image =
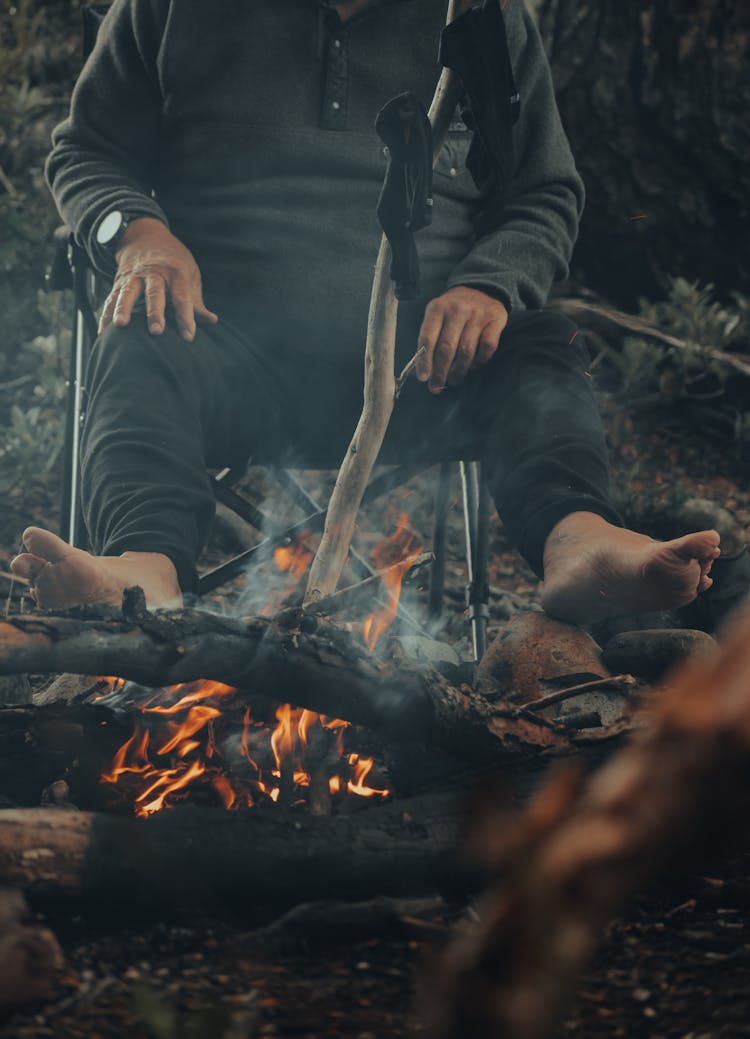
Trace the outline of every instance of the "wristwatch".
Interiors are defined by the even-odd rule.
[[[119,247],[123,234],[130,223],[138,217],[119,210],[113,210],[104,217],[99,224],[95,234],[97,244],[104,247],[113,257]]]

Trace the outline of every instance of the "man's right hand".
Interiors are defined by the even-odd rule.
[[[193,341],[196,329],[196,319],[216,323],[219,317],[206,308],[202,295],[201,275],[193,255],[167,228],[161,221],[149,217],[133,220],[126,228],[116,256],[118,267],[112,289],[105,301],[99,325],[99,335],[111,324],[124,327],[129,323],[134,305],[141,297],[145,296],[148,327],[153,336],[161,334],[165,327],[165,310],[167,297],[171,298],[180,335],[187,341]]]

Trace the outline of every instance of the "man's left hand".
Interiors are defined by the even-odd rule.
[[[431,393],[439,393],[448,385],[458,385],[473,365],[486,363],[495,353],[501,335],[508,321],[508,312],[503,304],[480,290],[459,286],[448,290],[427,305],[417,345],[422,351],[416,367],[417,379],[428,382]]]

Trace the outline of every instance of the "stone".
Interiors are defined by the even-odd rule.
[[[618,634],[607,643],[603,653],[603,661],[614,673],[628,673],[648,679],[660,678],[671,669],[693,654],[716,651],[717,647],[715,639],[703,631],[688,629],[652,629],[624,632]]]

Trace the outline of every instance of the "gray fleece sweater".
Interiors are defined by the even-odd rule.
[[[69,117],[56,128],[46,171],[61,214],[102,271],[111,273],[111,260],[96,249],[96,225],[113,209],[160,218],[192,250],[203,274],[206,302],[221,314],[246,323],[273,350],[312,350],[335,356],[362,356],[373,267],[380,232],[374,212],[387,161],[373,125],[376,112],[392,96],[409,89],[428,105],[440,71],[437,55],[447,0],[383,0],[342,26],[335,13],[316,0],[114,0],[74,92]],[[522,0],[509,0],[505,15],[510,54],[520,98],[520,117],[514,128],[516,170],[499,224],[478,238],[474,226],[484,202],[465,167],[471,132],[452,129],[434,173],[434,224],[417,236],[422,266],[422,296],[427,300],[450,286],[463,285],[488,290],[514,310],[542,307],[554,280],[565,277],[583,200],[583,190],[556,108],[549,70],[537,30]]]

